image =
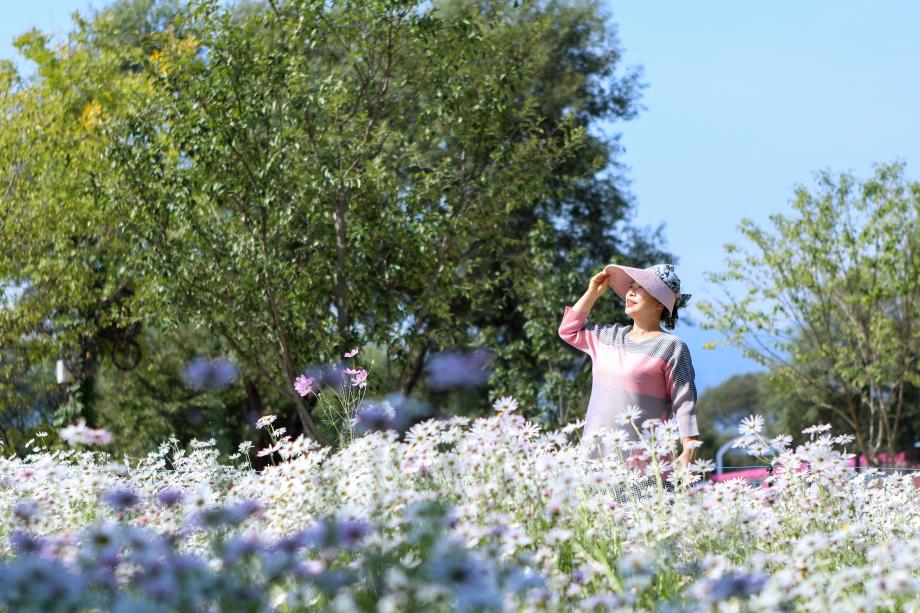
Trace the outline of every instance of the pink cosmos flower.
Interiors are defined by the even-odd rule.
[[[356,372],[351,380],[352,386],[357,387],[366,387],[366,382],[368,371],[363,369]]]
[[[296,378],[294,387],[298,394],[304,397],[312,392],[312,385],[315,380],[311,377],[306,377],[305,375],[301,375]]]
[[[284,447],[286,443],[290,440],[290,436],[285,436],[280,439],[274,444],[257,452],[257,457],[262,457],[270,455],[278,451]]]
[[[105,445],[111,443],[113,439],[112,434],[103,429],[94,429],[86,427],[85,422],[82,418],[78,424],[65,427],[60,432],[60,437],[71,445],[77,444],[92,445]]]
[[[354,357],[358,352],[358,347],[355,347],[350,351],[342,355],[345,357],[348,358]]]

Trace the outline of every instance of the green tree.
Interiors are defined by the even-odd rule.
[[[291,1],[245,14],[225,11],[211,3],[200,3],[186,15],[191,37],[164,33],[164,50],[155,54],[149,68],[152,88],[108,125],[111,157],[117,162],[108,182],[112,202],[118,202],[145,249],[140,263],[166,317],[179,322],[189,317],[220,334],[242,361],[295,405],[304,430],[315,437],[319,433],[305,403],[293,390],[294,380],[306,362],[332,360],[358,336],[382,341],[394,351],[396,364],[412,367],[425,353],[414,348],[432,342],[445,345],[465,333],[461,321],[446,308],[452,296],[475,293],[474,279],[464,274],[476,245],[489,243],[504,213],[530,204],[578,132],[561,147],[541,135],[531,99],[519,99],[517,83],[531,63],[514,45],[507,22],[471,14],[466,19],[445,21],[412,2],[345,2],[335,5]],[[402,377],[402,388],[411,388],[413,377]]]
[[[75,16],[75,28],[62,43],[34,30],[20,37],[15,45],[36,67],[31,79],[17,74],[10,62],[2,63],[0,100],[6,120],[0,133],[0,166],[7,181],[0,198],[4,223],[0,223],[0,274],[6,303],[0,311],[0,338],[4,347],[0,371],[0,436],[8,441],[7,450],[26,451],[19,444],[54,418],[59,423],[83,417],[93,426],[98,422],[115,432],[115,451],[139,453],[174,433],[184,438],[217,436],[224,448],[235,447],[249,400],[250,379],[228,397],[194,392],[184,386],[174,357],[226,351],[201,334],[183,329],[163,330],[153,313],[144,312],[135,294],[146,289],[138,280],[131,262],[137,245],[125,237],[124,223],[99,187],[98,178],[111,170],[111,161],[104,156],[102,125],[125,102],[128,91],[145,83],[141,70],[159,43],[152,33],[176,28],[177,3],[169,0],[136,0],[116,3],[90,20]],[[55,359],[64,358],[75,380],[68,391],[55,383]],[[231,436],[225,431],[231,426],[238,428]]]
[[[853,434],[860,452],[876,461],[879,450],[894,451],[902,440],[905,416],[916,409],[910,405],[920,381],[918,358],[920,343],[920,226],[920,185],[905,178],[903,164],[878,165],[873,177],[860,183],[850,174],[819,173],[816,191],[797,187],[792,216],[772,215],[773,231],[764,230],[745,219],[739,229],[752,245],[747,248],[727,244],[728,270],[709,277],[726,290],[727,299],[700,305],[709,319],[707,327],[718,329],[747,354],[770,368],[772,378],[790,395],[845,423]]]
[[[564,160],[548,180],[549,189],[530,206],[515,210],[503,218],[502,240],[481,258],[482,279],[473,309],[465,302],[455,308],[471,311],[479,343],[496,349],[496,370],[491,380],[492,398],[507,393],[520,399],[525,411],[539,412],[548,425],[563,423],[583,412],[590,387],[590,361],[560,341],[556,332],[563,308],[582,292],[588,278],[610,260],[640,267],[675,259],[662,249],[661,226],[655,231],[635,229],[628,223],[634,206],[618,166],[619,143],[613,131],[618,123],[635,117],[640,86],[638,69],[623,69],[616,27],[599,2],[577,0],[572,2],[524,3],[518,17],[517,46],[535,61],[535,69],[521,86],[537,101],[542,127],[547,134],[556,133],[563,118],[569,117],[584,130],[584,143]],[[623,312],[598,305],[595,316],[625,322]],[[458,0],[444,3],[447,10],[474,5],[487,8],[489,4]],[[550,19],[553,28],[534,28],[532,24]]]
[[[433,352],[452,346],[486,345],[497,351],[493,393],[515,393],[527,404],[543,404],[561,422],[569,416],[586,365],[559,343],[555,331],[562,307],[594,267],[611,258],[640,265],[663,259],[659,235],[629,227],[630,197],[620,189],[616,139],[600,137],[596,122],[631,118],[639,86],[637,71],[620,72],[616,38],[596,2],[269,2],[220,7],[217,2],[122,1],[77,25],[63,46],[33,32],[20,45],[38,69],[29,82],[9,71],[2,150],[17,188],[3,205],[17,219],[8,236],[28,231],[26,249],[6,248],[0,278],[31,291],[5,311],[4,345],[21,351],[36,338],[35,358],[47,360],[85,345],[98,350],[91,364],[102,380],[87,387],[107,396],[115,389],[131,389],[130,400],[97,399],[104,419],[130,424],[116,414],[148,404],[177,416],[182,390],[153,391],[152,381],[171,386],[175,369],[120,371],[102,359],[126,329],[145,356],[179,355],[188,349],[181,331],[202,326],[220,341],[207,351],[231,352],[243,367],[247,406],[294,406],[302,429],[316,436],[315,409],[293,392],[292,379],[309,363],[334,361],[354,345],[381,347],[386,384],[423,394],[424,370]]]
[[[738,435],[737,427],[741,419],[752,414],[764,414],[763,402],[758,388],[762,373],[748,373],[733,376],[720,384],[700,394],[697,404],[699,413],[706,416],[700,423],[700,432],[703,444],[698,453],[700,457],[713,458],[720,447]]]
[[[94,423],[95,378],[100,364],[106,357],[123,367],[132,368],[138,358],[134,342],[139,322],[133,306],[133,278],[126,266],[126,256],[131,250],[117,218],[111,216],[98,188],[98,178],[107,172],[111,163],[103,157],[104,141],[99,125],[137,79],[121,65],[130,54],[125,48],[114,54],[102,52],[88,40],[86,28],[80,28],[66,44],[53,46],[48,37],[34,30],[16,39],[16,47],[37,66],[35,76],[28,81],[16,73],[7,61],[0,70],[0,107],[5,119],[0,135],[0,170],[5,180],[0,199],[2,218],[0,225],[0,279],[3,283],[5,308],[0,311],[0,345],[18,360],[32,364],[65,357],[76,380],[65,419],[81,414],[90,424]],[[16,382],[6,379],[0,385],[15,386]]]

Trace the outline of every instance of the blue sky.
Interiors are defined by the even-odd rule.
[[[89,14],[88,7],[103,7],[108,3],[70,0],[30,0],[26,2],[4,2],[3,9],[3,18],[0,22],[0,57],[7,59],[12,58],[15,54],[15,49],[12,44],[12,39],[34,27],[42,31],[61,34],[71,29],[72,22],[70,16],[76,9],[85,14]]]
[[[619,132],[637,206],[636,223],[652,226],[664,221],[668,248],[678,256],[683,290],[701,298],[718,293],[704,282],[704,272],[723,269],[723,243],[740,240],[736,228],[742,216],[766,226],[771,212],[787,212],[795,184],[813,185],[813,173],[823,168],[869,176],[874,162],[906,161],[908,176],[920,177],[920,35],[920,3],[903,0],[812,2],[607,2],[624,52],[624,64],[644,67],[643,111],[633,121],[611,127]],[[702,344],[719,336],[679,324],[675,332],[690,344],[700,390],[734,375],[757,367],[732,349],[703,350]]]
[[[867,177],[874,162],[905,160],[909,176],[920,177],[920,78],[920,38],[915,31],[920,19],[920,3],[906,0],[749,3],[725,0],[704,2],[630,2],[607,2],[624,51],[624,64],[644,67],[643,111],[631,122],[606,127],[622,133],[623,160],[638,207],[635,222],[653,227],[664,221],[668,248],[678,256],[683,291],[694,294],[694,301],[715,293],[704,281],[704,272],[719,270],[723,266],[722,244],[739,239],[735,228],[743,216],[765,224],[770,213],[786,211],[795,184],[810,185],[816,170],[849,171]],[[6,3],[0,29],[0,57],[13,57],[12,38],[33,27],[61,34],[70,28],[70,13],[107,4],[82,0],[31,0],[26,3]],[[675,332],[690,345],[701,391],[732,375],[758,368],[729,347],[706,351],[701,344],[718,336],[681,324]]]

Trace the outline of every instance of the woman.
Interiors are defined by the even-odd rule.
[[[689,442],[700,439],[696,420],[694,371],[687,345],[675,335],[664,332],[661,328],[674,329],[678,316],[678,310],[686,305],[690,295],[680,293],[680,281],[670,263],[643,269],[609,264],[591,279],[588,289],[572,308],[567,305],[558,332],[563,341],[592,356],[592,387],[582,439],[582,445],[590,444],[592,433],[606,428],[623,430],[631,441],[639,438],[633,426],[621,424],[621,416],[631,411],[637,414],[634,423],[640,430],[642,421],[651,418],[668,420],[675,416],[682,443],[682,452],[678,459],[685,466],[693,460],[694,448]],[[587,323],[587,318],[596,300],[604,294],[608,285],[625,301],[625,312],[633,321],[631,325]],[[614,451],[592,444],[591,457],[596,458]]]

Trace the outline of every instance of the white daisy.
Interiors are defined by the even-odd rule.
[[[761,433],[765,422],[763,417],[759,415],[750,415],[750,416],[743,418],[739,426],[739,433],[742,435],[753,435]]]
[[[509,395],[510,396],[504,396],[496,400],[493,405],[494,410],[499,413],[505,413],[515,411],[518,407],[518,402],[514,397]]]
[[[261,429],[266,427],[274,422],[278,418],[274,415],[264,415],[257,420],[256,425],[256,429]]]
[[[831,429],[831,424],[816,424],[808,427],[802,430],[802,433],[808,435],[815,434],[827,431]]]
[[[641,418],[642,412],[640,407],[636,405],[629,405],[623,409],[617,419],[617,420],[620,425],[627,426]]]

